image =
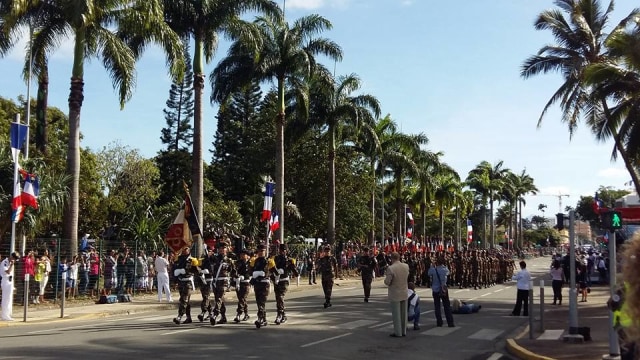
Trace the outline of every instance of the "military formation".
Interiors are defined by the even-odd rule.
[[[290,282],[300,276],[296,260],[289,255],[287,246],[283,244],[274,247],[270,257],[266,256],[266,245],[258,245],[255,252],[243,249],[235,256],[229,253],[230,243],[224,240],[217,243],[216,249],[210,248],[202,258],[192,257],[188,248],[184,248],[174,263],[173,272],[176,279],[180,297],[177,317],[172,320],[176,324],[192,323],[190,300],[191,293],[199,289],[202,297],[198,318],[200,322],[209,321],[211,325],[227,323],[227,309],[225,303],[225,294],[233,288],[238,298],[234,324],[249,321],[248,302],[252,287],[257,307],[257,318],[254,323],[257,329],[268,325],[266,303],[272,287],[275,294],[277,314],[274,323],[279,325],[287,322],[285,299]],[[409,265],[409,281],[419,286],[431,286],[428,270],[441,258],[450,270],[448,286],[475,289],[492,286],[509,280],[513,275],[515,264],[512,252],[493,250],[467,250],[455,251],[444,250],[423,252],[409,251],[402,252],[402,261]],[[338,263],[329,245],[319,249],[318,258],[313,254],[309,255],[306,262],[310,285],[315,282],[317,273],[322,285],[325,309],[332,306],[331,299],[335,276],[339,274]],[[373,248],[362,247],[356,262],[357,271],[361,276],[365,302],[369,301],[373,279],[384,274],[385,267],[390,263],[387,252]]]

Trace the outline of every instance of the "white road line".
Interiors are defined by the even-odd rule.
[[[496,353],[498,352],[494,353],[488,358],[486,359],[489,360],[499,360],[503,355],[500,353]]]
[[[347,333],[345,334],[344,334],[328,338],[320,340],[306,344],[299,346],[302,348],[303,348],[315,345],[326,342],[334,340],[351,335],[353,333]]]
[[[369,326],[369,329],[372,329],[382,327],[393,323],[393,321],[390,321],[386,322],[379,324],[371,326]]]
[[[338,288],[334,288],[333,291],[346,290],[351,290],[356,289],[356,287],[352,287],[344,288],[336,287]]]
[[[459,289],[461,290],[457,290],[453,293],[459,293],[461,292],[470,291],[470,289]]]
[[[504,330],[496,329],[482,329],[470,336],[468,336],[469,339],[484,340],[492,340],[494,339],[504,332]]]
[[[186,329],[173,331],[165,333],[159,334],[162,336],[167,335],[171,335],[179,333],[187,332],[195,330],[197,330],[197,328],[192,328],[190,329]]]
[[[496,293],[505,290],[503,289],[498,289],[494,291]]]
[[[484,297],[490,295],[491,295],[491,293],[488,293],[480,295],[480,297]]]

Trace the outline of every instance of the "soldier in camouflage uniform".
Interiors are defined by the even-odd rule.
[[[322,256],[318,260],[318,265],[317,267],[321,275],[322,288],[324,293],[325,299],[324,307],[325,309],[332,306],[331,301],[332,288],[334,284],[334,278],[338,272],[337,261],[335,257],[331,253],[331,246],[325,246]]]
[[[250,317],[248,313],[248,308],[247,299],[250,288],[251,273],[249,263],[249,254],[248,250],[244,249],[240,253],[240,257],[236,264],[235,282],[236,286],[236,292],[238,301],[237,314],[233,321],[238,324],[241,321],[247,321]],[[244,314],[244,317],[240,317]]]
[[[178,316],[172,320],[176,324],[185,324],[192,323],[190,308],[190,295],[195,288],[194,281],[194,274],[198,272],[197,268],[200,264],[197,258],[191,257],[190,253],[190,249],[187,247],[183,249],[174,266],[174,275],[178,281],[178,288],[180,296],[179,303]],[[182,323],[181,320],[185,314],[186,318]]]
[[[363,247],[361,255],[358,260],[357,264],[358,272],[360,272],[363,287],[364,295],[364,302],[368,302],[370,295],[371,290],[371,286],[373,279],[376,266],[376,259],[372,255],[367,247]]]
[[[274,259],[275,267],[274,290],[276,299],[277,311],[277,316],[275,322],[276,326],[287,321],[284,299],[290,282],[290,277],[295,277],[299,276],[295,259],[288,256],[286,244],[280,244],[279,249],[279,254]]]
[[[207,253],[202,261],[202,265],[200,269],[200,289],[202,298],[201,305],[201,314],[197,316],[199,321],[202,322],[207,319],[210,319],[212,310],[210,298],[211,290],[211,283],[213,279],[213,267],[215,259],[213,248],[209,248]]]
[[[213,268],[213,272],[214,276],[212,282],[215,301],[215,305],[213,309],[213,313],[210,319],[210,324],[215,325],[216,323],[223,324],[227,323],[226,314],[226,307],[224,301],[224,296],[230,284],[230,279],[235,270],[234,264],[231,258],[226,255],[230,244],[225,240],[218,243],[218,253],[215,257],[215,262]],[[217,319],[219,315],[221,319]]]
[[[266,309],[266,301],[269,293],[270,287],[269,273],[275,265],[265,257],[266,249],[265,245],[258,245],[256,253],[257,257],[250,262],[250,267],[252,275],[251,283],[254,287],[254,291],[258,310],[257,315],[258,319],[255,321],[255,325],[258,329],[263,326],[267,326]]]

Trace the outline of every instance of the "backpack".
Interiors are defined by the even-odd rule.
[[[101,295],[101,296],[98,302],[101,304],[111,304],[116,303],[118,302],[118,298],[117,295]]]

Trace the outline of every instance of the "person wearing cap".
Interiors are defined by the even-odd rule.
[[[377,265],[376,261],[374,257],[369,255],[369,249],[363,246],[361,255],[359,258],[357,263],[358,271],[361,275],[362,282],[364,293],[364,302],[368,302],[370,296],[371,290],[371,285],[373,280],[374,274],[375,269]]]
[[[207,251],[202,261],[202,265],[199,270],[200,275],[199,278],[199,286],[202,298],[200,306],[202,312],[197,316],[199,321],[202,322],[208,319],[210,320],[212,316],[212,308],[210,298],[213,279],[214,274],[213,270],[216,260],[216,256],[213,247],[207,247]]]
[[[318,261],[318,268],[321,275],[321,281],[324,294],[325,298],[325,303],[323,304],[325,309],[332,306],[331,302],[331,298],[332,290],[334,283],[334,277],[338,272],[337,261],[335,257],[331,255],[331,246],[324,246],[322,255]]]
[[[0,308],[0,320],[5,321],[13,321],[12,315],[13,303],[14,281],[14,272],[15,264],[18,260],[20,256],[17,252],[12,252],[9,257],[3,260],[0,264],[0,269],[2,296],[2,300]]]
[[[190,301],[190,295],[195,288],[194,281],[194,274],[197,270],[197,266],[200,266],[198,259],[191,256],[189,247],[185,247],[182,251],[175,264],[174,271],[174,275],[178,281],[178,289],[180,296],[179,303],[178,316],[172,320],[176,324],[187,324],[192,323]],[[186,315],[186,319],[182,322],[182,317]]]
[[[258,310],[257,315],[258,319],[254,323],[257,329],[268,325],[266,314],[266,301],[269,293],[270,285],[268,274],[276,265],[265,257],[266,249],[265,245],[260,244],[257,248],[256,253],[256,257],[250,261],[251,283],[254,287],[254,291]]]
[[[279,244],[279,254],[274,259],[275,267],[274,290],[276,299],[277,311],[277,316],[275,322],[276,325],[287,322],[287,318],[285,312],[285,305],[284,300],[290,281],[291,276],[296,277],[298,276],[298,272],[295,259],[288,256],[286,244]]]
[[[236,323],[243,321],[247,321],[250,317],[248,314],[248,308],[247,299],[250,287],[250,283],[251,275],[249,263],[249,252],[245,249],[240,250],[239,259],[236,263],[235,267],[236,271],[235,275],[236,293],[238,301],[237,310],[237,314],[233,321]]]
[[[227,323],[226,314],[226,307],[224,301],[224,295],[227,289],[230,285],[230,281],[231,275],[235,272],[235,268],[232,259],[227,256],[227,252],[230,245],[226,239],[218,243],[218,252],[215,256],[213,271],[214,276],[212,282],[213,290],[215,301],[215,305],[213,309],[213,313],[210,319],[211,326],[217,324],[215,323],[223,324]]]

